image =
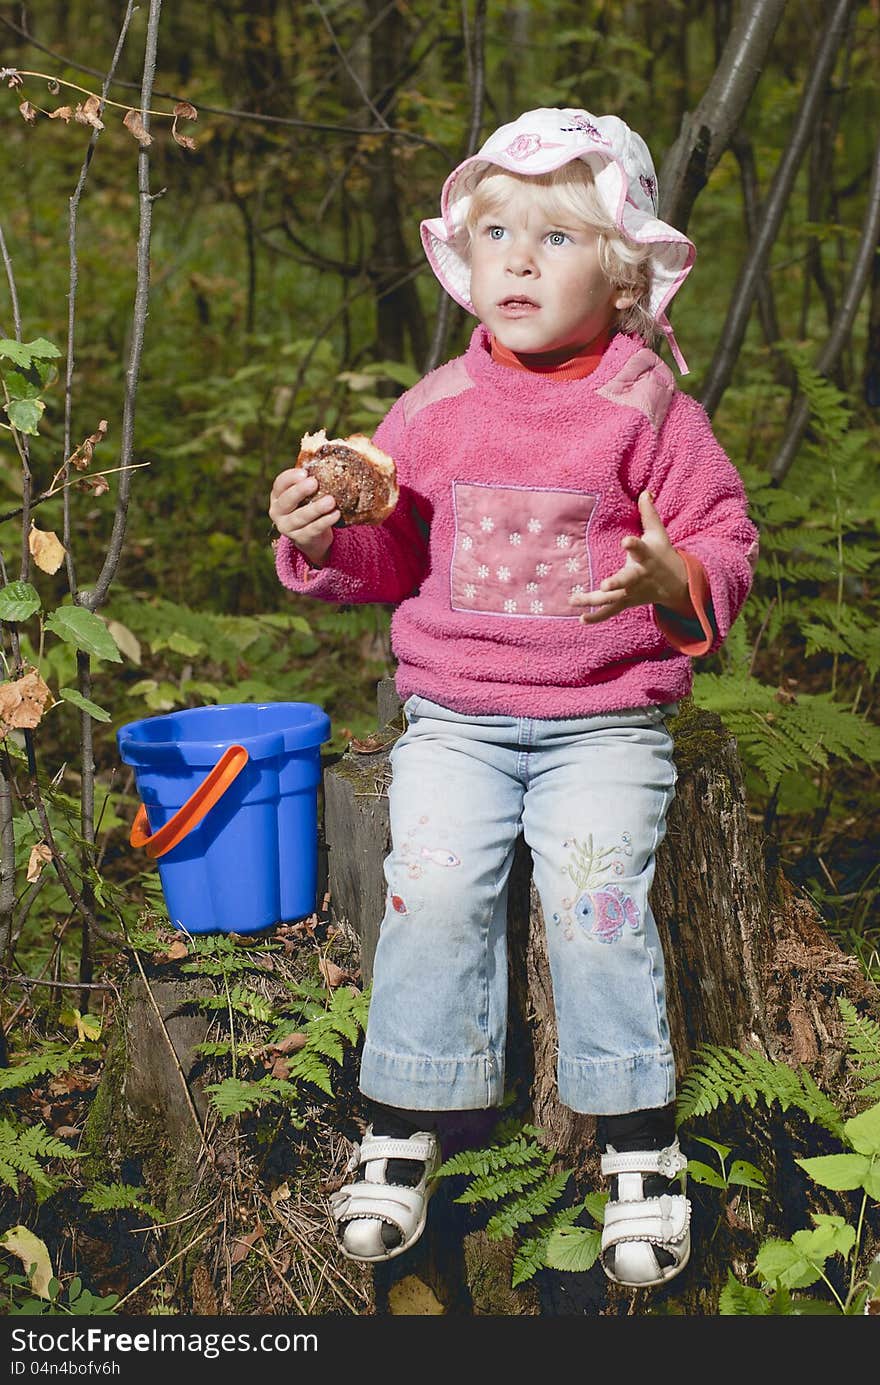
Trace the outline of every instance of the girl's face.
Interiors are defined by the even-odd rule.
[[[504,347],[517,353],[566,358],[588,344],[610,325],[617,310],[631,305],[633,299],[611,285],[599,264],[596,232],[568,217],[553,221],[542,204],[542,188],[511,180],[511,193],[500,212],[481,215],[471,236],[471,299],[479,317]]]

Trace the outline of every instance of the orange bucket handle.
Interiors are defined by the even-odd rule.
[[[202,820],[223,795],[248,762],[248,752],[241,744],[229,747],[190,797],[160,829],[151,835],[147,811],[143,804],[139,809],[130,832],[130,844],[135,847],[143,847],[151,858],[162,856],[178,845]]]

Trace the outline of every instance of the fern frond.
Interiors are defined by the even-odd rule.
[[[434,1176],[460,1175],[485,1176],[513,1167],[523,1167],[537,1160],[543,1168],[553,1158],[553,1151],[549,1151],[529,1135],[537,1135],[536,1127],[524,1126],[521,1132],[503,1144],[494,1144],[477,1149],[465,1149],[444,1162]]]
[[[46,1072],[56,1075],[73,1065],[79,1055],[70,1046],[51,1045],[7,1068],[0,1068],[0,1091],[7,1090],[26,1085]]]
[[[134,1210],[143,1213],[156,1222],[161,1222],[164,1218],[164,1214],[159,1208],[143,1199],[144,1188],[119,1182],[111,1184],[95,1183],[91,1189],[81,1194],[81,1201],[96,1211]]]
[[[486,1232],[489,1239],[503,1239],[513,1234],[517,1227],[526,1223],[547,1212],[562,1194],[571,1175],[568,1169],[546,1178],[540,1183],[502,1207],[487,1223]]]
[[[16,1127],[10,1120],[3,1118],[0,1122],[0,1179],[17,1193],[19,1189],[19,1173],[31,1179],[41,1200],[55,1190],[57,1183],[42,1166],[40,1160],[50,1158],[77,1159],[79,1154],[50,1132],[41,1122],[23,1130]]]
[[[459,1203],[466,1204],[487,1201],[498,1201],[521,1191],[545,1177],[547,1169],[542,1165],[534,1165],[526,1167],[510,1168],[498,1173],[475,1177],[465,1192],[455,1199]]]
[[[706,1115],[726,1101],[746,1102],[754,1108],[759,1100],[769,1105],[777,1100],[784,1111],[793,1106],[800,1109],[813,1121],[843,1140],[843,1117],[828,1097],[822,1092],[806,1069],[795,1070],[782,1062],[768,1059],[756,1051],[742,1052],[736,1049],[711,1045],[699,1048],[694,1064],[684,1077],[677,1105],[677,1119],[680,1124],[696,1116]]]
[[[282,1098],[291,1100],[298,1095],[295,1086],[288,1081],[267,1077],[254,1082],[230,1077],[206,1087],[215,1108],[222,1117],[226,1118],[256,1109],[267,1102]]]
[[[848,1046],[848,1064],[859,1080],[858,1100],[870,1104],[880,1100],[880,1025],[869,1017],[859,1014],[852,1002],[843,996],[838,996],[838,1003],[844,1023]]]
[[[538,1270],[548,1266],[547,1253],[548,1242],[554,1234],[572,1226],[580,1214],[581,1208],[577,1205],[561,1209],[552,1216],[549,1222],[540,1233],[522,1242],[515,1255],[512,1270],[512,1287],[515,1287],[533,1277]]]

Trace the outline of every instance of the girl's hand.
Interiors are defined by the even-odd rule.
[[[694,614],[689,594],[686,564],[673,546],[654,505],[652,495],[646,490],[640,494],[638,501],[643,530],[642,537],[626,536],[621,544],[628,554],[624,566],[601,582],[598,589],[589,593],[572,595],[569,603],[592,608],[580,616],[580,622],[592,624],[607,620],[627,608],[647,604],[661,604],[682,615]]]
[[[317,479],[299,468],[290,468],[280,473],[273,482],[268,513],[277,530],[289,539],[300,550],[311,565],[320,567],[333,541],[333,526],[341,517],[333,497],[323,496],[315,501],[309,499],[319,487]]]

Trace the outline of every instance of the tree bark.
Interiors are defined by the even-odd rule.
[[[718,717],[686,703],[673,726],[679,779],[658,861],[651,902],[665,950],[669,1022],[680,1080],[701,1045],[729,1046],[808,1067],[820,1085],[833,1086],[846,1048],[837,995],[880,1018],[880,1001],[855,960],[829,940],[812,905],[788,884],[761,833],[749,819],[736,745]],[[540,1126],[583,1191],[600,1186],[594,1119],[563,1107],[556,1094],[556,1025],[541,906],[532,882],[530,855],[519,840],[509,890],[510,1004],[507,1063],[510,1087],[529,1092],[529,1118]],[[354,927],[361,940],[362,975],[369,978],[384,899],[382,864],[389,845],[387,807],[380,788],[389,779],[387,743],[372,756],[346,754],[325,775],[325,828],[329,845],[331,905],[335,915]],[[667,1288],[654,1291],[653,1304],[667,1299],[672,1313],[714,1315],[730,1264],[746,1273],[758,1242],[732,1212],[718,1224],[717,1201],[694,1196],[694,1248],[691,1267]],[[737,1152],[759,1164],[769,1179],[765,1233],[788,1235],[808,1223],[807,1209],[791,1178],[793,1156],[806,1153],[797,1119],[757,1107],[744,1119],[738,1109],[726,1110],[724,1131],[739,1130]],[[584,1274],[539,1273],[540,1312],[547,1316],[623,1314],[633,1311],[634,1294],[610,1285],[599,1266]],[[416,1260],[383,1272],[385,1286],[410,1273],[430,1285],[441,1305],[450,1261],[449,1236],[461,1234],[460,1212],[436,1207]],[[398,702],[388,688],[380,695],[384,740],[392,743],[402,728]],[[448,1312],[468,1311],[455,1296],[447,1280]],[[518,1311],[536,1311],[525,1296]],[[479,1263],[485,1270],[487,1246],[482,1244]]]

